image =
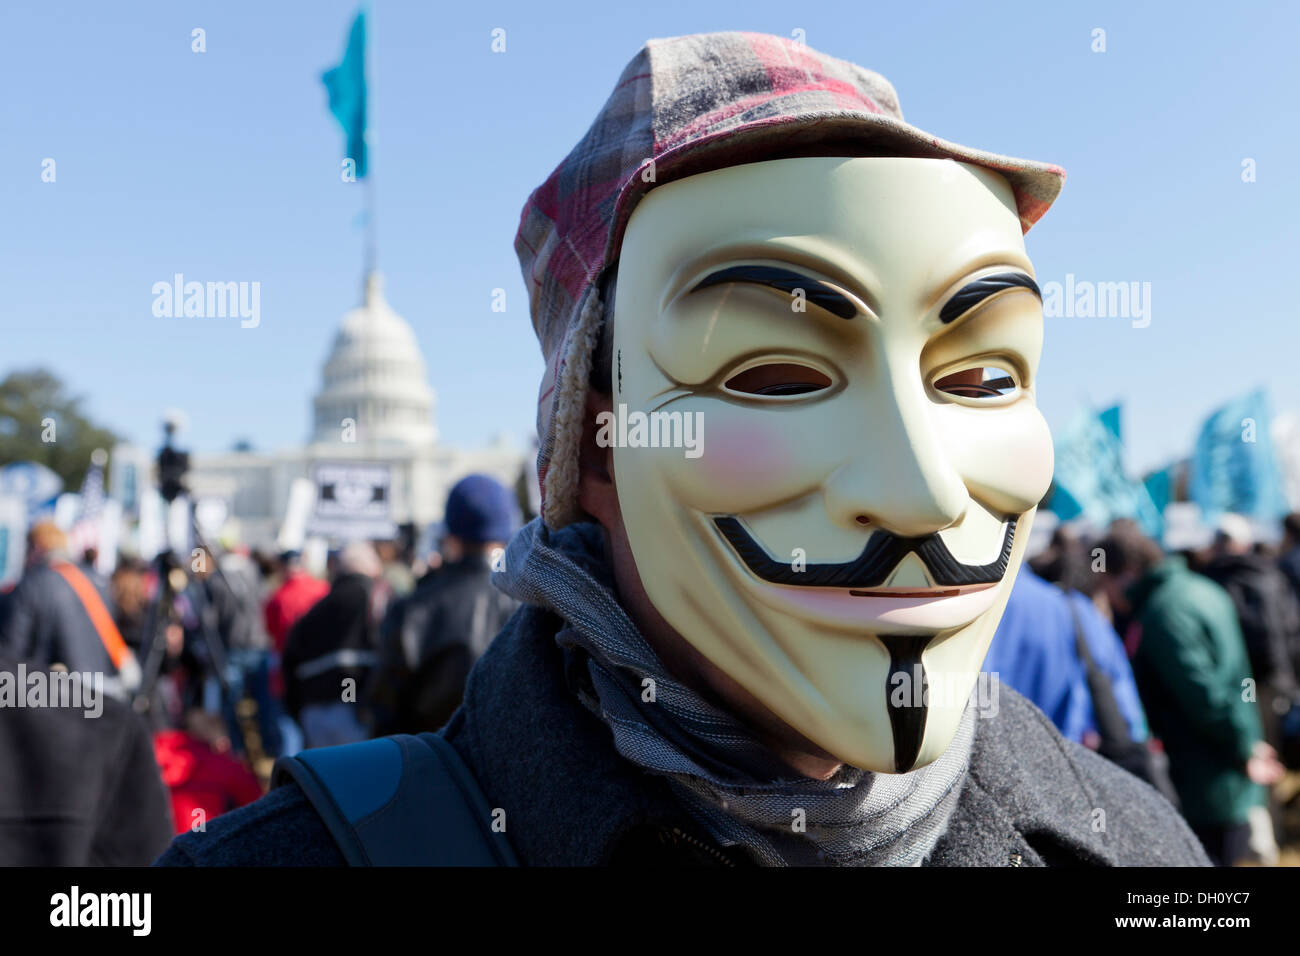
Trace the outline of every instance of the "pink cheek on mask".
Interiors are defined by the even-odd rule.
[[[687,462],[697,473],[702,481],[715,488],[724,488],[739,492],[747,490],[769,490],[789,481],[792,472],[797,472],[807,465],[805,453],[776,427],[760,427],[728,423],[709,430],[710,421],[706,413],[702,456]]]

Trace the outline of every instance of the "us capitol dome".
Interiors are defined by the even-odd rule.
[[[435,420],[436,400],[414,330],[385,300],[383,277],[372,272],[366,279],[362,305],[345,313],[331,341],[320,375],[320,387],[311,400],[310,427],[305,445],[273,451],[249,450],[193,455],[188,482],[194,502],[214,501],[207,510],[229,515],[224,533],[252,546],[300,548],[305,537],[336,543],[353,538],[393,538],[401,524],[423,529],[441,519],[447,491],[461,476],[477,472],[492,475],[511,487],[524,469],[525,451],[502,435],[477,449],[459,450],[439,443]],[[114,467],[134,468],[148,476],[152,451],[140,449],[136,464],[121,444],[114,449]]]
[[[414,333],[408,323],[394,312],[383,296],[384,282],[382,275],[373,272],[366,280],[364,303],[344,316],[322,371],[322,386],[313,399],[314,420],[312,442],[337,442],[349,424],[357,430],[357,440],[383,444],[393,443],[414,446],[433,444],[437,436],[434,420],[435,395],[427,381],[426,368]]]

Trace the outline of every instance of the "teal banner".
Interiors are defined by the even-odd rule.
[[[1063,521],[1082,517],[1095,527],[1103,529],[1117,518],[1131,518],[1137,521],[1147,535],[1158,536],[1161,531],[1161,514],[1144,484],[1128,479],[1123,466],[1123,448],[1120,438],[1120,407],[1115,406],[1100,413],[1081,411],[1055,440],[1055,489],[1049,508]]]
[[[1261,388],[1222,406],[1207,418],[1198,437],[1192,460],[1189,497],[1200,506],[1208,521],[1225,512],[1234,512],[1263,521],[1276,521],[1287,513],[1288,508],[1282,485],[1281,471],[1270,433],[1271,413],[1266,392]]]

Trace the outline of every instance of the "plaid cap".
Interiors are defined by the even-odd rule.
[[[1059,193],[1066,174],[1060,167],[981,151],[944,141],[904,122],[895,90],[883,76],[788,39],[755,33],[727,32],[651,40],[632,60],[586,135],[526,202],[514,244],[529,293],[532,321],[548,365],[539,392],[537,461],[544,522],[553,530],[578,519],[578,460],[591,360],[604,317],[599,284],[606,269],[617,261],[625,226],[637,201],[654,186],[700,172],[832,147],[896,155],[952,159],[996,170],[1011,184],[1024,232],[1043,215]]]

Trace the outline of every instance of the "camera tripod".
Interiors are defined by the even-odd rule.
[[[182,622],[176,603],[179,595],[201,595],[194,614],[212,674],[219,685],[222,703],[231,703],[248,758],[255,768],[263,767],[268,760],[258,723],[258,706],[246,683],[239,700],[232,700],[232,689],[227,676],[228,656],[221,637],[214,627],[208,610],[211,605],[204,586],[207,582],[197,576],[199,572],[190,564],[180,558],[168,547],[159,553],[154,562],[158,580],[157,592],[149,608],[145,632],[148,642],[148,649],[142,668],[142,681],[133,701],[134,709],[155,719],[156,693],[167,653],[167,629]],[[238,594],[222,571],[214,553],[205,542],[191,507],[189,518],[190,531],[196,548],[195,559],[210,563],[208,573],[237,600]]]

